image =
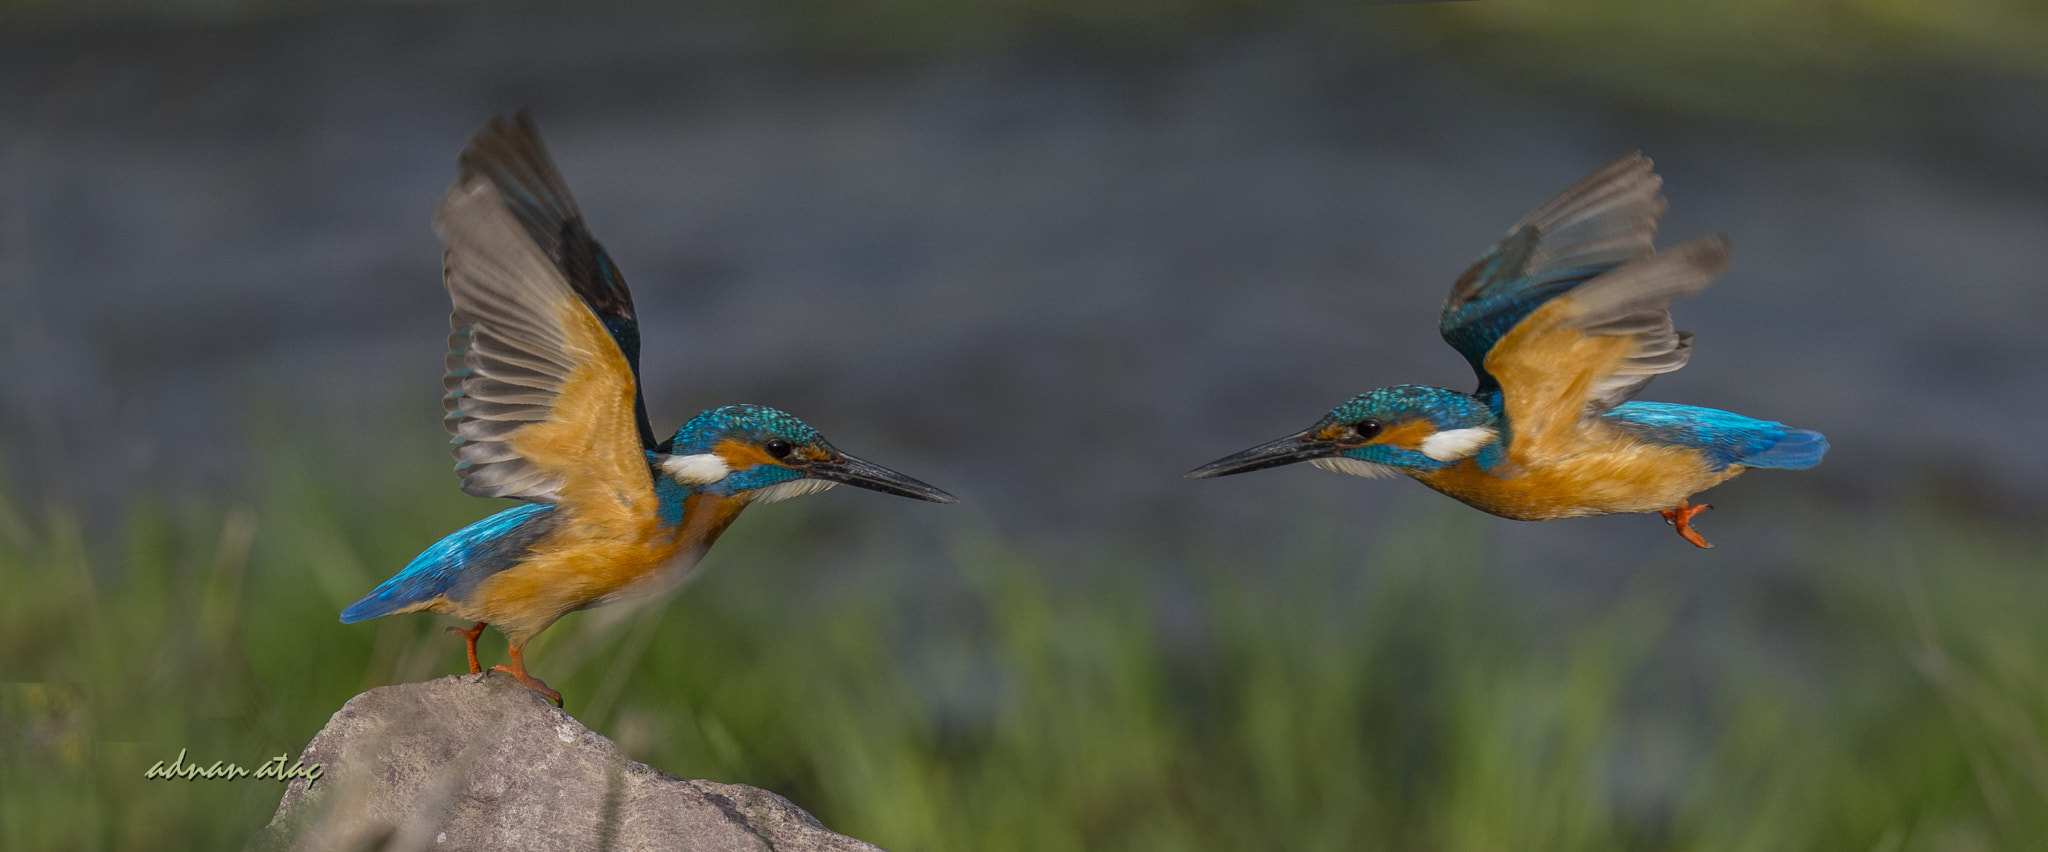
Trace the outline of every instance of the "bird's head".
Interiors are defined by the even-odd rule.
[[[955,503],[953,496],[915,479],[846,454],[833,447],[815,429],[790,414],[766,406],[729,405],[704,412],[681,427],[655,458],[661,473],[698,492],[769,502],[821,491],[842,483],[890,494],[941,503]]]
[[[1361,394],[1336,407],[1308,429],[1214,461],[1187,474],[1187,478],[1211,478],[1305,461],[1327,470],[1369,477],[1383,477],[1406,471],[1430,471],[1447,467],[1497,446],[1499,435],[1493,412],[1481,401],[1463,393],[1437,388],[1401,384]]]

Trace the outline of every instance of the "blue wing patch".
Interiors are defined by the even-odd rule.
[[[1698,407],[1658,402],[1627,402],[1604,413],[1601,418],[1641,438],[1659,443],[1689,447],[1703,451],[1718,469],[1734,464],[1757,468],[1804,469],[1817,465],[1828,448],[1827,440],[1818,432],[1791,428],[1776,422],[1764,421],[1729,412]]]
[[[1440,322],[1440,332],[1445,341],[1466,358],[1480,379],[1480,396],[1498,388],[1497,381],[1485,370],[1484,361],[1499,339],[1536,309],[1592,278],[1609,271],[1611,266],[1548,271],[1541,275],[1513,279],[1493,286],[1476,298],[1445,311]]]
[[[459,598],[484,578],[517,564],[530,546],[552,531],[559,521],[552,504],[525,504],[484,518],[444,538],[416,557],[409,565],[360,600],[347,607],[341,614],[342,623],[353,623],[401,611],[443,595]]]

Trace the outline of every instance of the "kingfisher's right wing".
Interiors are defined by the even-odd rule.
[[[1509,426],[1509,460],[1528,463],[1572,452],[1584,425],[1597,420],[1654,376],[1681,368],[1689,357],[1690,336],[1674,330],[1668,310],[1669,301],[1705,290],[1728,263],[1728,244],[1719,237],[1697,239],[1599,275],[1538,307],[1502,336],[1484,360],[1484,369],[1498,381]]]
[[[1486,397],[1500,388],[1498,379],[1486,366],[1488,355],[1506,334],[1536,309],[1593,278],[1628,263],[1651,255],[1657,223],[1667,207],[1649,159],[1634,151],[1595,170],[1517,222],[1501,240],[1463,273],[1456,283],[1439,319],[1442,337],[1469,361],[1479,380],[1478,396]]]
[[[640,337],[632,297],[620,271],[586,226],[572,195],[544,148],[530,115],[522,109],[510,118],[496,117],[474,136],[458,159],[462,175],[485,179],[497,189],[501,202],[582,300],[598,317],[620,348],[637,381],[640,367]],[[648,418],[643,397],[636,395],[635,406],[641,441],[646,449],[655,450],[657,441]]]
[[[578,245],[578,239],[548,240],[535,227],[543,196],[522,193],[521,187],[559,183],[546,168],[539,183],[504,182],[501,172],[476,165],[545,162],[505,158],[493,151],[508,141],[533,140],[530,132],[508,136],[505,122],[493,122],[463,156],[464,166],[435,217],[436,229],[446,243],[443,279],[453,303],[445,405],[464,491],[475,496],[503,496],[622,518],[653,517],[653,484],[645,456],[648,443],[635,370],[616,336],[576,286],[575,265],[563,263],[564,247]],[[546,195],[566,203],[564,192]]]

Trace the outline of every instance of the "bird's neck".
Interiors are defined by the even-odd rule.
[[[687,501],[696,491],[658,470],[655,473],[655,490],[658,514],[663,527],[680,527],[685,519]]]
[[[1490,380],[1472,396],[1477,399],[1491,411],[1496,419],[1505,420],[1504,398],[1501,388]]]
[[[1430,417],[1439,430],[1461,429],[1484,426],[1494,430],[1497,437],[1469,459],[1478,470],[1492,470],[1504,462],[1512,430],[1505,413],[1503,395],[1498,385],[1489,380],[1483,384],[1476,393],[1469,394],[1447,389],[1439,389],[1443,395],[1441,410],[1431,412]],[[1455,465],[1438,465],[1434,468],[1444,468]]]
[[[667,477],[657,480],[656,492],[661,528],[676,537],[679,544],[685,547],[707,547],[732,524],[751,501],[749,494],[723,495],[685,486]]]

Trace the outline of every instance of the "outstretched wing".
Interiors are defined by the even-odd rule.
[[[1500,386],[1484,364],[1488,354],[1506,333],[1537,308],[1597,276],[1653,253],[1654,232],[1667,204],[1660,193],[1661,179],[1651,171],[1651,160],[1633,151],[1592,172],[1516,223],[1505,236],[1458,279],[1440,317],[1440,330],[1444,339],[1465,357],[1478,375],[1480,397],[1488,396]]]
[[[1510,459],[1525,460],[1567,451],[1583,418],[1597,416],[1627,399],[1652,376],[1680,369],[1690,356],[1690,335],[1675,331],[1667,308],[1670,301],[1705,290],[1726,265],[1729,246],[1722,237],[1698,239],[1608,271],[1543,304],[1502,336],[1484,360],[1483,368],[1498,381],[1511,430]]]
[[[465,168],[449,191],[434,221],[445,243],[444,281],[453,303],[445,407],[465,492],[477,496],[499,496],[585,508],[616,508],[640,516],[652,515],[653,488],[637,417],[638,382],[622,348],[571,283],[544,243],[535,239],[501,186],[483,172]]]
[[[590,233],[568,188],[543,147],[531,116],[522,109],[510,118],[496,117],[474,136],[458,160],[462,176],[484,179],[496,188],[502,202],[535,245],[553,263],[570,287],[598,317],[623,353],[637,383],[640,373],[640,338],[631,294],[622,276],[603,247]],[[640,439],[647,450],[657,446],[642,396],[635,395],[635,412]]]

